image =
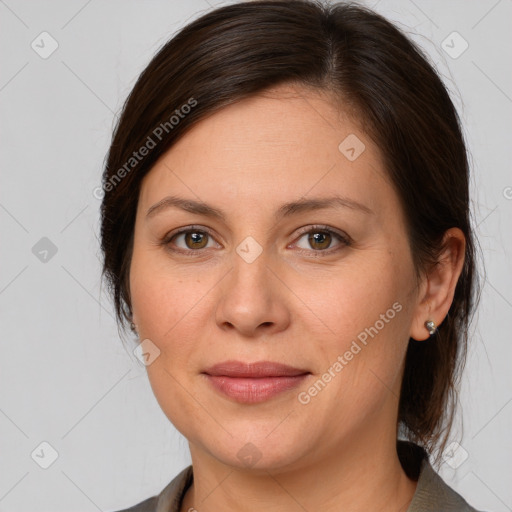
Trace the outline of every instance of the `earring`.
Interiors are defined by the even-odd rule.
[[[435,334],[437,330],[437,327],[434,321],[432,320],[428,320],[424,324],[430,335],[431,336]]]
[[[131,321],[130,326],[131,330],[138,335],[136,328],[136,325],[132,322]]]

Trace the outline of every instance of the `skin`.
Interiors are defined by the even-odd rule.
[[[438,326],[447,315],[464,258],[464,235],[456,227],[447,232],[440,264],[417,283],[399,199],[385,172],[380,151],[355,120],[339,110],[325,93],[297,86],[282,85],[225,108],[198,123],[163,156],[143,180],[138,203],[130,278],[133,318],[141,340],[150,339],[161,353],[147,368],[152,389],[164,413],[189,442],[195,480],[185,497],[182,510],[213,511],[266,511],[341,510],[407,510],[417,485],[404,474],[395,449],[398,402],[404,358],[409,338],[428,339],[424,321],[431,318]],[[299,387],[257,404],[238,404],[213,389],[201,373],[210,365],[230,359],[251,362],[265,360],[281,362],[312,372]],[[298,394],[309,389],[365,329],[374,325],[396,302],[403,306],[307,405],[298,401]],[[372,213],[346,207],[297,212],[276,222],[274,214],[282,204],[302,198],[325,198],[336,194],[365,205]],[[148,209],[170,194],[207,203],[225,212],[225,221],[170,206],[147,218]],[[365,143],[365,150],[352,162],[337,147],[351,133]],[[250,235],[263,251],[249,264],[235,250]],[[193,240],[182,234],[169,241],[176,229],[193,225],[211,232]],[[308,241],[308,233],[326,233],[314,225],[328,226],[335,232],[321,242]],[[256,464],[248,465],[236,454],[251,442]],[[336,237],[337,231],[353,240],[348,246]]]

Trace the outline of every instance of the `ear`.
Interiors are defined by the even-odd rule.
[[[130,316],[130,322],[135,325],[135,331],[138,331],[138,323],[134,314],[132,313]]]
[[[465,236],[459,228],[451,228],[445,232],[443,239],[443,249],[438,260],[424,276],[420,287],[420,291],[411,326],[410,337],[418,341],[427,340],[430,336],[424,322],[432,319],[437,327],[442,323],[446,316],[452,303],[457,283],[463,267],[465,256]]]

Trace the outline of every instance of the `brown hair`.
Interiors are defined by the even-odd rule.
[[[452,227],[460,227],[466,238],[465,261],[448,315],[433,338],[424,342],[409,341],[402,384],[397,425],[407,438],[425,447],[430,454],[438,446],[444,447],[452,424],[457,397],[456,384],[465,360],[469,325],[476,302],[477,276],[475,266],[475,249],[469,213],[469,169],[466,149],[457,112],[441,80],[420,50],[392,24],[371,10],[351,4],[324,5],[317,1],[277,1],[243,2],[215,9],[190,23],[163,46],[142,73],[126,101],[114,133],[103,176],[104,197],[101,208],[101,246],[104,257],[103,275],[114,298],[118,328],[131,319],[129,277],[135,217],[141,181],[160,157],[199,120],[230,104],[282,83],[302,84],[324,91],[354,107],[367,133],[380,147],[387,170],[404,209],[412,255],[418,277],[438,260],[444,232]],[[144,147],[149,148],[142,159],[133,153]]]

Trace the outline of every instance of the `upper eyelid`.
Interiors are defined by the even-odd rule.
[[[214,237],[213,233],[208,228],[196,226],[185,226],[187,227],[179,228],[171,232],[164,236],[163,240],[169,242],[175,237],[182,234],[190,232],[198,232],[205,233],[213,237]]]
[[[308,225],[301,228],[299,228],[299,232],[297,236],[301,236],[307,233],[317,231],[321,232],[322,231],[326,231],[332,233],[337,236],[348,241],[351,239],[349,235],[334,228],[324,225]]]

